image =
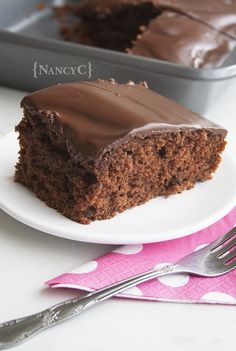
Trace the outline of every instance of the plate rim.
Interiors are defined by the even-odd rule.
[[[73,232],[68,233],[59,228],[53,228],[35,219],[30,220],[30,218],[22,216],[10,206],[5,205],[0,196],[0,209],[16,220],[32,228],[47,234],[66,239],[81,242],[100,244],[115,245],[138,244],[145,244],[172,240],[184,237],[193,234],[210,226],[220,220],[234,208],[236,204],[236,197],[231,199],[227,205],[222,209],[211,215],[209,220],[206,218],[199,223],[192,226],[191,230],[187,227],[178,232],[182,234],[178,234],[169,230],[167,239],[163,233],[157,238],[154,233],[145,233],[146,238],[140,237],[135,237],[127,238],[125,235],[125,241],[123,236],[119,239],[117,239],[118,234],[116,234],[115,241],[111,235],[108,239],[106,234],[102,234],[102,230],[93,234],[93,232],[86,232],[81,228],[82,224],[71,221],[81,227],[78,230],[78,234],[72,233]],[[16,132],[12,131],[0,139],[0,148],[7,140],[16,136]],[[236,171],[236,159],[234,155],[226,149],[224,152],[224,156],[229,158],[234,164]],[[71,220],[59,213],[55,210],[48,207],[49,209],[54,211],[61,216],[62,216],[69,221]],[[35,196],[38,201],[43,202]],[[25,191],[29,191],[27,187]],[[89,237],[91,233],[92,237]]]

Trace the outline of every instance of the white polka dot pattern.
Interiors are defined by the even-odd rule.
[[[88,261],[88,262],[80,266],[72,271],[71,272],[71,273],[75,273],[80,274],[89,273],[95,270],[98,266],[98,262],[96,261]]]
[[[201,300],[209,302],[215,302],[230,303],[234,304],[236,303],[236,299],[232,296],[228,294],[220,292],[208,292],[208,293],[203,296],[202,296]]]
[[[124,294],[138,296],[143,296],[143,294],[140,288],[136,287],[131,287],[133,288],[130,288],[124,291]]]
[[[113,250],[112,252],[126,255],[131,255],[139,253],[143,250],[143,246],[142,244],[138,244],[136,245],[127,245],[119,247]]]
[[[160,282],[164,285],[171,287],[178,288],[176,287],[181,287],[187,284],[189,280],[189,274],[182,273],[180,274],[174,274],[162,276],[157,278],[159,282]],[[155,268],[162,268],[163,266],[170,265],[170,263],[162,263],[157,265],[156,264]]]
[[[156,243],[141,245],[128,245],[115,248],[113,252],[110,252],[94,261],[90,261],[69,273],[63,274],[51,280],[48,284],[54,287],[60,287],[76,288],[87,291],[96,290],[109,285],[113,282],[121,281],[139,272],[152,269],[156,265],[156,269],[177,261],[191,252],[196,252],[215,240],[223,233],[227,233],[233,226],[236,220],[236,206],[232,211],[221,220],[209,227],[186,237],[165,242]],[[135,298],[152,300],[208,303],[231,304],[236,306],[236,293],[235,289],[236,269],[225,275],[212,278],[197,277],[186,274],[172,274],[156,278],[125,291],[118,295],[130,298]]]

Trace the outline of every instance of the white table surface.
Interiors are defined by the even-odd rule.
[[[65,350],[76,351],[127,351],[155,350],[168,351],[217,351],[234,350],[236,346],[235,332],[236,320],[236,308],[231,306],[199,305],[149,302],[119,299],[112,299],[90,310],[78,317],[40,334],[27,343],[18,347],[19,351]],[[76,291],[49,289],[44,286],[44,281],[73,268],[110,250],[111,246],[80,243],[51,236],[32,229],[14,220],[0,210],[0,322],[39,311],[50,305],[76,295]],[[232,151],[236,150],[236,82],[233,82],[206,115],[225,126],[229,130],[228,147]],[[24,93],[0,87],[0,138],[12,130],[21,117],[19,102]]]

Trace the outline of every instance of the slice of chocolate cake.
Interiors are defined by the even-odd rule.
[[[236,42],[228,37],[220,33],[206,25],[185,15],[170,11],[164,11],[161,15],[151,21],[147,27],[142,28],[143,33],[139,34],[131,49],[127,50],[129,53],[177,63],[196,68],[211,68],[219,66],[223,63],[229,53],[234,47]]]
[[[176,194],[193,187],[196,182],[210,179],[220,162],[220,153],[224,150],[226,130],[212,122],[203,118],[178,104],[148,89],[144,83],[137,84],[131,83],[121,85],[112,80],[108,81],[99,80],[95,82],[85,82],[57,85],[33,93],[25,97],[22,101],[24,117],[16,129],[19,133],[20,151],[15,176],[16,181],[25,185],[50,206],[74,221],[86,224],[91,221],[111,218],[117,213],[138,205],[158,196]]]

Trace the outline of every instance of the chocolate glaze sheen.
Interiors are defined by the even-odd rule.
[[[145,30],[143,34],[139,35],[132,48],[130,51],[131,53],[177,63],[183,64],[197,68],[209,68],[221,65],[223,61],[235,44],[235,42],[227,37],[219,33],[213,29],[185,15],[169,11],[164,11],[161,15],[151,21]]]
[[[186,11],[186,14],[194,19],[195,19],[212,28],[232,38],[232,39],[236,39],[236,8],[234,12],[205,12],[200,10],[198,11]]]
[[[43,89],[26,96],[21,103],[25,110],[44,111],[51,120],[54,131],[63,133],[68,147],[69,152],[73,149],[73,157],[76,158],[75,153],[81,153],[92,158],[96,158],[107,150],[136,135],[141,137],[150,133],[159,133],[165,131],[171,131],[180,130],[184,128],[206,128],[211,130],[215,133],[225,136],[227,132],[225,129],[178,104],[150,90],[143,84],[136,85],[132,82],[128,84],[117,84],[113,80],[107,81],[98,80],[94,82],[85,82],[62,84]]]

